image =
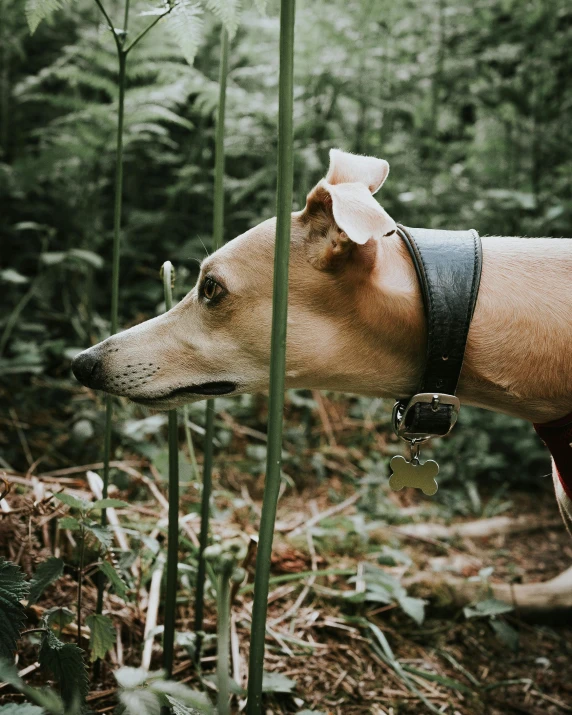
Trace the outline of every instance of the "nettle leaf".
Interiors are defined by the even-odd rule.
[[[28,606],[36,603],[39,599],[46,587],[61,577],[63,573],[64,563],[62,559],[54,557],[50,557],[46,561],[39,564],[30,582],[30,588]]]
[[[0,707],[0,715],[44,715],[45,711],[43,707],[26,703],[13,703],[1,706]]]
[[[89,506],[91,510],[97,509],[118,508],[127,508],[130,506],[127,502],[117,499],[109,498],[104,498],[106,499],[101,499],[94,502]]]
[[[262,688],[263,692],[268,692],[291,693],[296,686],[296,682],[293,680],[280,673],[274,672],[263,672],[263,683]]]
[[[232,39],[236,33],[238,26],[241,7],[241,0],[207,0],[207,8],[213,12],[221,21],[224,27],[227,31],[230,39]]]
[[[88,692],[89,687],[87,673],[83,658],[83,650],[73,643],[64,643],[56,637],[52,631],[48,630],[43,636],[38,658],[40,665],[50,671],[59,684],[63,701],[68,709],[78,702],[83,703]]]
[[[28,595],[29,586],[19,566],[0,557],[0,657],[12,661],[20,631],[26,618],[24,608],[20,602]]]
[[[72,517],[64,517],[58,520],[58,524],[61,529],[76,530],[80,529],[80,522],[76,519]]]
[[[119,699],[125,710],[125,715],[160,715],[161,706],[167,705],[171,700],[175,700],[180,708],[186,708],[178,712],[187,715],[189,710],[193,715],[197,713],[211,715],[215,712],[213,707],[206,695],[191,689],[182,683],[164,680],[164,675],[163,671],[148,672],[141,668],[125,667],[118,669],[114,674],[120,688]]]
[[[58,10],[63,8],[65,4],[67,4],[72,0],[27,0],[25,7],[25,14],[30,29],[30,33],[33,34],[41,22],[47,18]]]
[[[99,524],[95,522],[86,522],[83,527],[94,536],[101,544],[106,550],[111,546],[112,538],[112,532],[106,527]]]
[[[71,495],[64,493],[59,493],[54,495],[54,497],[63,503],[72,508],[78,509],[82,511],[86,511],[92,506],[91,503],[85,500],[77,498]]]
[[[474,607],[469,606],[464,608],[464,614],[466,618],[496,616],[512,611],[514,609],[511,605],[497,599],[491,598],[479,602],[474,605]]]
[[[198,3],[191,0],[178,0],[173,8],[164,20],[172,36],[179,46],[184,57],[189,64],[193,65],[195,57],[202,35],[203,24],[202,13],[202,9]]]
[[[113,566],[113,565],[106,561],[105,561],[100,564],[99,569],[107,576],[117,595],[125,600],[127,589],[126,585],[118,573]]]
[[[42,708],[42,712],[46,711],[53,715],[64,715],[64,707],[62,702],[58,695],[48,688],[39,689],[28,686],[18,674],[16,665],[4,659],[0,658],[0,682],[6,683],[11,685],[17,690],[23,694],[36,705]],[[77,715],[71,712],[67,715]]]
[[[111,619],[108,616],[97,614],[86,617],[86,624],[90,629],[90,661],[93,662],[98,659],[104,659],[108,651],[112,649],[116,641],[116,633]]]
[[[69,609],[64,607],[53,607],[45,611],[42,618],[48,627],[55,627],[60,631],[68,625],[73,622],[75,617],[73,612]]]
[[[201,711],[194,708],[185,705],[176,699],[168,695],[166,697],[173,711],[174,715],[201,715]]]

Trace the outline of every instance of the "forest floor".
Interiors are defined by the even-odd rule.
[[[572,621],[561,617],[542,624],[522,620],[515,612],[502,615],[509,635],[494,628],[490,618],[465,618],[462,609],[448,603],[446,593],[412,590],[412,594],[429,599],[425,621],[419,626],[394,603],[353,603],[342,596],[358,589],[363,563],[383,564],[387,572],[403,580],[411,573],[444,569],[468,578],[477,577],[482,568],[493,567],[491,581],[530,583],[550,579],[571,565],[572,542],[557,520],[556,505],[548,489],[535,493],[512,494],[512,513],[546,525],[529,533],[491,535],[484,538],[441,539],[405,536],[395,525],[401,521],[439,521],[437,516],[427,517],[427,501],[407,492],[388,495],[395,508],[394,517],[381,522],[365,519],[356,507],[355,488],[335,477],[309,489],[287,490],[280,502],[273,560],[265,669],[290,678],[289,693],[268,695],[266,713],[295,713],[307,709],[338,715],[428,713],[427,701],[438,712],[467,715],[486,713],[525,713],[531,715],[572,712]],[[45,501],[46,490],[63,489],[78,496],[89,491],[82,469],[69,474],[35,478],[20,475],[9,498],[10,510],[0,521],[0,541],[7,556],[29,570],[31,564],[50,554],[50,503]],[[87,698],[94,712],[111,712],[117,704],[113,669],[121,664],[140,666],[146,615],[148,578],[143,578],[138,597],[125,602],[116,595],[106,595],[105,612],[112,615],[122,644],[110,653],[100,680]],[[237,484],[230,470],[217,484],[213,530],[222,536],[253,533],[259,508],[259,482]],[[113,495],[130,502],[130,513],[119,511],[122,524],[152,533],[164,508],[160,497],[165,484],[134,481],[124,489],[115,489]],[[233,676],[244,685],[247,669],[253,564],[251,548],[247,582],[234,596],[232,615]],[[78,587],[72,565],[57,583],[49,587],[39,604],[28,608],[31,628],[44,610],[54,606],[74,607]],[[35,665],[37,650],[32,636],[21,638],[18,667],[32,685],[46,682]],[[417,692],[412,692],[403,678],[378,651],[368,621],[380,629]],[[196,542],[198,496],[192,485],[184,491],[182,513],[191,512],[185,531],[190,542]],[[194,686],[200,684],[186,648],[177,647],[174,677]],[[182,633],[193,631],[192,591],[181,589],[176,630]],[[202,661],[203,675],[213,674],[216,661],[215,645],[207,639]],[[88,577],[84,589],[84,612],[93,612],[97,590]],[[207,633],[216,633],[216,615],[213,602],[208,602],[205,626]],[[21,701],[21,696],[0,685],[0,703]],[[345,573],[297,577],[293,574],[339,568]],[[160,638],[155,638],[152,667],[161,668]],[[126,459],[123,466],[133,476],[142,466]],[[357,585],[349,585],[347,573],[357,574]],[[238,696],[234,706],[237,713],[245,703]],[[61,542],[61,555],[72,547]]]

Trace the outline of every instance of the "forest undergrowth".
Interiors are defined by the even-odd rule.
[[[569,713],[572,690],[567,675],[570,658],[570,622],[559,612],[547,611],[542,618],[524,619],[508,605],[490,597],[489,584],[546,581],[566,569],[572,556],[572,545],[559,519],[548,479],[539,480],[536,491],[508,491],[493,482],[478,487],[478,514],[475,494],[446,478],[436,502],[408,492],[393,493],[386,487],[388,458],[400,449],[388,430],[388,404],[295,390],[288,395],[284,471],[273,555],[265,667],[266,713],[429,713],[428,705],[443,713]],[[75,499],[96,502],[101,464],[79,460],[60,469],[44,469],[41,456],[52,446],[43,442],[43,413],[25,417],[38,420],[36,427],[14,415],[11,427],[34,460],[27,470],[5,470],[10,491],[1,503],[0,538],[2,556],[18,565],[32,582],[33,595],[25,610],[25,631],[18,644],[18,668],[29,685],[46,683],[46,674],[38,665],[38,631],[47,617],[61,641],[80,644],[92,678],[95,655],[104,658],[99,679],[89,690],[87,705],[95,712],[112,712],[121,690],[113,673],[126,666],[160,669],[167,502],[164,415],[136,412],[121,425],[138,449],[121,448],[113,464],[110,497],[118,502],[112,511],[110,539],[89,531],[89,513],[77,509]],[[245,576],[231,591],[230,644],[235,713],[242,708],[247,670],[253,571],[262,489],[265,446],[265,398],[241,398],[249,403],[249,419],[237,421],[240,401],[224,400],[216,423],[219,448],[215,467],[211,549],[239,542]],[[216,578],[209,578],[200,668],[195,667],[194,594],[199,525],[200,489],[181,429],[181,504],[174,679],[215,698],[217,605]],[[483,538],[455,535],[454,526],[478,518],[485,522],[503,517],[528,520],[525,530],[492,531]],[[103,559],[112,575],[102,611],[111,627],[101,642],[94,642],[97,566]],[[415,583],[418,573],[453,574],[475,584],[475,599],[463,608],[445,583]],[[452,530],[444,539],[407,531],[407,525],[439,523]],[[0,703],[20,703],[24,697],[5,684],[0,687]],[[88,390],[75,389],[74,408],[93,402]],[[78,635],[78,585],[80,557],[83,561],[80,630]],[[43,564],[62,559],[62,568],[39,578]],[[195,443],[200,442],[201,425],[189,420]],[[78,533],[77,520],[85,519],[86,533]],[[203,457],[197,448],[199,472]]]

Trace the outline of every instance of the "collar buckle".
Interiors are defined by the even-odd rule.
[[[418,443],[436,436],[444,436],[448,434],[456,423],[460,407],[460,401],[456,396],[448,394],[428,392],[415,394],[409,401],[399,400],[394,405],[392,415],[392,423],[395,433],[404,440]]]

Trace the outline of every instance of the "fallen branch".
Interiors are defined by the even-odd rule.
[[[393,528],[394,532],[416,537],[448,540],[456,537],[481,538],[502,534],[516,534],[551,528],[559,528],[564,526],[559,518],[551,521],[526,515],[513,518],[505,516],[501,516],[473,521],[456,523],[449,526],[433,523],[425,523],[397,526]]]
[[[471,581],[445,573],[420,572],[402,582],[408,588],[414,585],[429,587],[432,593],[439,592],[440,599],[456,607],[461,607],[471,602],[490,596],[512,605],[520,615],[532,618],[572,610],[572,566],[559,575],[545,582],[522,584],[490,583],[484,584],[479,581]],[[487,593],[483,593],[485,585]]]

